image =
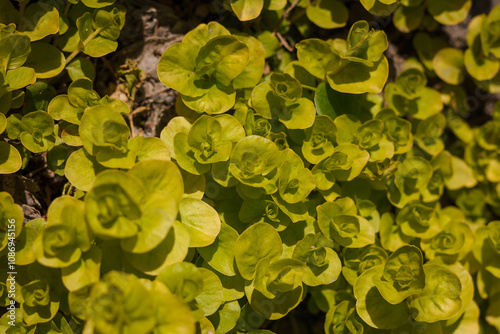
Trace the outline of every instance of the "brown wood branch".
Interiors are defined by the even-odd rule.
[[[112,75],[116,78],[118,78],[118,75],[113,67],[110,63],[106,58],[107,57],[102,57],[101,59]]]
[[[295,49],[291,46],[289,44],[283,36],[278,32],[276,32],[276,35],[280,41],[280,44],[288,50],[289,52],[293,52],[294,50]]]
[[[298,4],[301,1],[299,0],[295,0],[289,8],[287,8],[278,22],[273,32],[275,35],[278,33],[278,30],[281,24],[284,20],[288,18],[288,17],[292,11]]]
[[[129,122],[131,133],[131,138],[132,138],[136,137],[136,133],[134,124],[133,117],[134,115],[131,113],[127,114],[127,115]]]
[[[149,111],[150,109],[150,108],[142,106],[137,108],[131,112],[132,115],[136,115],[137,114],[145,111]]]

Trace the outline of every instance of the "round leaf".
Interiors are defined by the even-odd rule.
[[[190,247],[204,247],[213,243],[220,231],[221,227],[221,222],[218,213],[211,206],[200,200],[189,198],[183,198],[179,205],[179,210],[181,221],[185,226],[190,236]]]

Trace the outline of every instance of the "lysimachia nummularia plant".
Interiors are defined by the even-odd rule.
[[[127,25],[125,8],[110,0],[0,1],[0,260],[3,268],[15,258],[16,272],[0,271],[0,307],[11,308],[0,319],[0,333],[133,334],[282,334],[306,314],[312,321],[295,329],[309,333],[322,320],[325,334],[402,333],[491,334],[500,330],[500,103],[495,104],[490,115],[481,115],[469,105],[471,92],[499,93],[500,61],[500,5],[467,21],[466,48],[451,48],[441,35],[440,25],[455,25],[467,19],[473,0],[316,0],[230,0],[221,2],[216,13],[205,2],[195,12],[221,21],[202,23],[184,35],[182,41],[168,45],[157,64],[158,81],[177,92],[175,111],[158,138],[135,135],[133,100],[113,98],[102,93],[97,59],[117,50],[120,32]],[[65,186],[37,202],[44,212],[33,220],[29,212],[35,164],[40,162]],[[134,96],[146,73],[129,62],[117,71],[129,97]],[[414,47],[405,61],[392,67],[385,54],[401,41]],[[365,9],[376,18],[366,22]],[[389,14],[397,31],[387,24]],[[11,184],[22,184],[26,192]]]

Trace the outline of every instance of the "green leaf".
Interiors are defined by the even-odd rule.
[[[364,247],[375,242],[375,233],[371,224],[364,218],[357,215],[357,210],[353,202],[346,200],[340,200],[336,202],[327,202],[321,205],[317,206],[318,224],[322,232],[325,236],[334,240],[345,247],[354,248]],[[343,208],[339,205],[350,202],[353,204],[348,208]]]
[[[396,1],[366,0],[361,0],[361,3],[364,7],[367,10],[372,14],[378,16],[387,16],[391,15],[398,6],[400,4]]]
[[[21,89],[36,82],[36,76],[35,72],[32,68],[26,67],[20,67],[6,72],[5,78],[4,87],[7,92],[15,91],[16,90]]]
[[[112,110],[108,107],[104,106],[96,106],[87,109],[82,118],[79,131],[85,150],[99,159],[99,152],[107,152],[111,150],[123,153],[127,152],[127,143],[130,131],[127,124],[121,115]]]
[[[370,245],[363,248],[358,248],[354,249],[350,248],[344,250],[344,265],[342,268],[342,273],[347,282],[353,286],[354,286],[356,279],[365,271],[373,267],[384,264],[388,256],[384,249],[375,245]]]
[[[202,116],[195,121],[190,129],[187,140],[195,158],[200,164],[207,164],[225,161],[227,161],[231,153],[232,142],[223,140],[222,135],[222,125],[215,118],[208,116]]]
[[[271,261],[277,260],[281,255],[283,249],[281,239],[277,231],[267,223],[257,223],[246,229],[239,237],[236,242],[235,251],[235,258],[238,269],[242,277],[248,280],[250,280],[254,278],[257,265],[262,259],[267,259]]]
[[[182,94],[189,96],[200,96],[206,92],[205,88],[198,87],[195,83],[196,77],[194,73],[196,65],[196,59],[199,51],[199,47],[195,45],[184,43],[175,43],[164,52],[159,62],[157,70],[160,81],[165,85],[177,91]]]
[[[198,175],[202,175],[210,170],[210,164],[202,164],[197,161],[194,155],[193,151],[189,145],[188,140],[188,135],[184,133],[177,133],[174,138],[173,143],[175,156],[178,164],[186,171],[192,174]]]
[[[384,299],[390,303],[396,305],[401,303],[408,297],[421,292],[424,287],[426,276],[422,265],[423,263],[422,253],[416,246],[406,245],[397,250],[387,259],[383,268],[379,267],[377,273],[373,278],[373,282]]]
[[[120,242],[122,249],[131,253],[145,253],[155,248],[165,239],[170,229],[174,224],[177,214],[177,201],[169,194],[162,191],[150,193],[147,200],[141,203],[142,216],[136,222],[139,228],[138,232],[132,237],[122,239]]]
[[[207,316],[214,314],[222,303],[223,299],[223,289],[222,284],[219,278],[216,274],[209,270],[204,268],[198,268],[202,275],[203,279],[203,291],[199,295],[195,297],[196,302],[201,308],[204,312],[204,315]]]
[[[93,84],[91,80],[85,77],[76,80],[72,83],[70,85],[68,89],[68,98],[71,105],[75,107],[85,108],[97,105],[100,98],[98,94],[93,89]]]
[[[81,259],[77,262],[61,270],[64,286],[70,291],[75,291],[87,286],[98,282],[100,277],[100,267],[102,256],[101,250],[96,246],[92,246],[89,251],[83,253]]]
[[[472,0],[442,0],[444,1],[428,3],[428,10],[435,20],[442,24],[447,25],[454,25],[459,23],[466,19],[467,16],[472,5]]]
[[[118,45],[117,41],[112,40],[98,36],[90,41],[84,48],[84,53],[92,57],[98,58],[106,55],[117,50]]]
[[[245,293],[253,310],[254,310],[265,318],[272,320],[280,319],[285,316],[298,305],[301,300],[303,293],[303,289],[302,284],[295,289],[287,292],[279,292],[275,298],[271,299],[266,298],[264,295],[257,290],[253,288],[253,285],[247,285],[245,288]]]
[[[438,51],[448,46],[446,42],[439,37],[432,37],[428,34],[424,32],[418,32],[415,36],[413,41],[413,45],[417,52],[419,59],[428,70],[433,70],[433,60]]]
[[[14,236],[17,237],[20,235],[23,228],[23,212],[22,208],[18,205],[14,203],[14,200],[10,194],[6,192],[0,192],[0,206],[4,210],[0,216],[0,225],[2,229],[6,232],[2,233],[0,243],[0,250],[4,250],[8,246],[9,240],[9,234],[5,233],[9,230],[9,224],[11,230],[14,226]]]
[[[294,102],[302,96],[302,87],[299,81],[294,78],[289,74],[273,73],[270,80],[270,84],[273,89],[274,93],[281,98],[288,102]]]
[[[35,69],[36,77],[40,79],[44,79],[51,78],[56,76],[63,71],[65,64],[65,58],[62,52],[57,49],[57,48],[50,44],[44,43],[38,42],[40,43],[31,43],[31,52],[24,65]]]
[[[96,75],[94,66],[92,62],[88,59],[83,57],[77,57],[71,62],[66,66],[69,75],[72,81],[85,77],[89,78],[91,81],[95,81],[95,75]]]
[[[240,75],[248,63],[250,51],[246,45],[233,36],[220,36],[212,39],[204,46],[200,50],[196,59],[196,75],[200,77],[209,76],[219,83],[226,87],[230,85],[233,79]]]
[[[425,10],[424,6],[411,7],[401,6],[394,11],[393,22],[397,29],[402,32],[408,33],[417,29],[422,23],[425,14]]]
[[[267,119],[271,119],[273,115],[272,111],[275,109],[279,109],[284,108],[285,103],[284,99],[279,97],[275,92],[273,88],[269,82],[265,82],[256,86],[252,93],[252,107],[263,117]]]
[[[86,216],[87,221],[90,227],[95,234],[103,238],[127,238],[135,236],[138,232],[139,228],[137,221],[142,218],[143,213],[141,209],[140,204],[146,196],[146,191],[140,180],[133,176],[120,171],[111,170],[100,173],[92,184],[92,188],[85,198]]]
[[[253,135],[245,137],[238,142],[231,153],[229,169],[232,175],[244,184],[255,187],[265,187],[270,181],[266,177],[277,168],[279,158],[278,149],[275,144],[271,141],[262,137]]]
[[[20,137],[23,146],[34,153],[39,153],[51,150],[55,144],[55,137],[53,133],[54,129],[54,122],[51,116],[47,113],[43,111],[35,111],[26,115],[22,118],[21,123],[25,131],[21,132]]]
[[[37,226],[37,221],[36,219],[29,222],[23,227],[21,232],[17,238],[16,247],[16,263],[19,265],[27,265],[32,263],[36,261],[36,257],[33,248],[33,244],[34,240],[38,237],[39,233],[36,228]],[[42,229],[46,223],[44,219],[40,218],[38,220]]]
[[[303,87],[307,87],[309,89],[317,86],[316,78],[311,74],[301,65],[299,61],[295,60],[288,63],[288,64],[283,72],[289,74],[293,77],[298,80]]]
[[[412,203],[404,206],[397,216],[396,219],[397,224],[401,227],[401,231],[406,235],[410,237],[416,237],[426,239],[434,236],[441,231],[440,221],[437,214],[433,208],[417,203]]]
[[[159,160],[149,160],[145,161],[139,162],[127,172],[141,180],[147,192],[151,193],[155,191],[161,191],[170,195],[179,203],[183,195],[184,184],[181,173],[175,164],[169,161]]]
[[[31,46],[30,39],[26,36],[15,35],[11,35],[4,38],[0,39],[0,54],[2,58],[0,62],[2,71],[12,70],[17,68],[23,65],[28,57],[31,51]]]
[[[476,243],[473,251],[474,253],[474,257],[483,265],[486,270],[496,277],[500,277],[500,269],[498,263],[500,255],[497,237],[500,230],[500,221],[492,221],[486,226],[479,227],[476,231]]]
[[[278,231],[284,230],[290,224],[290,219],[278,206],[274,201],[264,198],[253,200],[254,199],[245,200],[239,210],[238,217],[243,223],[253,223],[264,222],[271,225]]]
[[[221,334],[230,332],[236,325],[240,316],[241,311],[241,307],[237,301],[224,302],[216,313],[207,318],[214,324],[216,334]]]
[[[67,95],[57,95],[49,104],[48,109],[48,113],[56,120],[61,120],[61,119],[73,124],[80,124],[81,117],[83,116],[84,110],[83,108],[73,106],[70,102]]]
[[[415,140],[422,149],[433,156],[439,154],[444,148],[444,142],[440,139],[443,133],[446,126],[446,120],[444,116],[440,113],[428,118],[420,122],[417,127],[415,136]]]
[[[170,161],[171,156],[168,148],[166,144],[158,138],[154,137],[134,137],[129,140],[128,147],[139,147],[137,153],[137,161],[158,160]]]
[[[48,216],[48,225],[33,243],[33,248],[37,261],[46,267],[55,268],[62,268],[67,267],[79,261],[83,252],[87,251],[90,247],[91,242],[93,238],[88,230],[84,220],[84,207],[83,202],[68,196],[63,196],[55,200],[49,209]]]
[[[183,43],[195,45],[199,48],[207,44],[209,40],[218,36],[228,35],[232,34],[218,22],[213,21],[206,24],[203,23],[199,25],[194,29],[188,32],[184,37],[182,41]]]
[[[193,97],[181,95],[182,99],[186,106],[200,113],[215,114],[220,114],[226,112],[234,106],[236,99],[236,94],[234,89],[232,86],[226,87],[217,82],[215,83],[210,83],[209,87],[205,94],[199,97]]]
[[[453,318],[447,321],[443,327],[444,332],[460,333],[479,332],[480,330],[479,320],[478,322],[480,312],[479,308],[475,302],[472,302],[468,304],[465,312],[454,322],[451,320],[455,320]],[[487,316],[488,320],[488,314]]]
[[[334,143],[336,143],[336,137],[337,129],[332,119],[327,116],[316,116],[313,126],[306,130],[306,137],[302,146],[302,153],[307,161],[313,164],[316,164],[328,157],[331,156],[334,151]]]
[[[44,37],[55,34],[59,31],[59,13],[56,8],[48,4],[33,3],[26,8],[22,20],[23,25],[21,31],[21,33],[28,36],[32,42],[43,39]]]
[[[344,300],[337,305],[333,307],[327,312],[325,324],[324,328],[326,333],[330,334],[337,333],[363,333],[363,327],[357,319],[353,303],[348,300]]]
[[[475,240],[474,234],[469,226],[464,223],[456,222],[452,224],[450,223],[444,226],[442,231],[430,239],[421,240],[421,248],[425,253],[427,258],[432,259],[436,257],[440,257],[444,260],[454,262],[458,259],[464,258],[473,248]]]
[[[306,267],[304,263],[295,259],[286,259],[286,258],[271,262],[267,257],[258,262],[253,283],[255,289],[261,293],[267,298],[272,299],[280,292],[288,292],[293,290],[302,285],[302,281],[306,271]]]
[[[248,47],[249,51],[249,59],[248,63],[243,70],[237,77],[233,79],[232,84],[235,89],[247,88],[251,88],[256,86],[259,82],[262,76],[264,70],[265,64],[265,52],[264,47],[260,41],[256,38],[249,35],[237,34],[232,36],[234,36]]]
[[[415,320],[425,322],[433,322],[441,320],[446,320],[456,315],[461,308],[462,304],[460,297],[462,286],[458,277],[450,270],[443,266],[432,264],[427,264],[424,266],[425,276],[425,286],[422,292],[412,297],[409,306]]]
[[[257,18],[260,14],[264,6],[264,0],[258,0],[254,1],[248,0],[231,0],[230,5],[240,21],[248,21]]]
[[[22,164],[22,160],[20,154],[15,147],[3,141],[0,144],[0,174],[11,174],[17,172],[21,168]]]
[[[384,299],[375,286],[372,280],[381,273],[382,265],[371,268],[365,271],[356,281],[354,287],[354,295],[356,299],[356,309],[358,314],[369,326],[380,329],[391,329],[396,328],[404,324],[410,320],[410,310],[406,303],[402,303],[394,305],[389,303]]]
[[[200,200],[189,198],[183,198],[179,205],[179,213],[181,218],[181,222],[184,224],[190,236],[190,247],[204,247],[212,244],[215,240],[221,229],[221,222],[218,213],[211,206]]]
[[[46,279],[34,280],[22,287],[21,291],[24,301],[21,305],[21,309],[24,321],[28,325],[48,322],[55,316],[59,308],[59,297],[52,287],[49,286]]]
[[[299,202],[291,204],[283,200],[279,194],[280,193],[272,194],[272,198],[281,211],[282,211],[290,218],[292,222],[296,222],[306,220],[309,216],[308,209],[304,202],[304,201]]]
[[[464,58],[464,62],[468,72],[473,78],[480,81],[493,79],[500,69],[500,60],[485,56],[484,49],[488,49],[488,43],[483,46],[483,41],[487,35],[487,33],[483,32],[483,27],[486,23],[487,20],[485,16],[478,15],[472,19],[468,26],[467,41],[470,48],[465,51]]]
[[[178,221],[177,220],[169,231],[166,237],[157,247],[150,251],[145,253],[139,254],[124,252],[125,257],[135,268],[148,275],[156,276],[164,269],[170,265],[181,262],[185,259],[188,252],[190,240],[189,234],[183,224]]]
[[[432,167],[428,161],[420,157],[415,156],[404,160],[398,167],[394,175],[394,179],[390,179],[387,185],[388,189],[387,195],[392,204],[400,208],[404,207],[407,203],[420,199],[420,191],[426,188],[432,176]]]
[[[322,80],[325,79],[327,68],[329,63],[336,58],[332,51],[331,45],[324,41],[317,39],[306,39],[296,45],[298,58],[302,66],[313,75]]]
[[[82,148],[72,153],[69,157],[66,163],[65,170],[65,175],[71,183],[73,185],[77,188],[83,191],[90,191],[92,184],[95,179],[97,174],[106,169],[106,168],[97,162],[94,157],[89,154]]]
[[[340,62],[337,66],[343,69],[337,72],[333,71],[327,72],[327,76],[328,82],[333,89],[343,93],[360,94],[368,92],[371,93],[380,93],[384,87],[384,86],[389,74],[389,64],[386,57],[383,58],[370,67],[360,63],[353,62],[346,65]]]
[[[234,259],[235,247],[239,234],[229,224],[221,223],[221,229],[215,240],[211,245],[204,247],[198,247],[197,250],[206,262],[213,268],[223,274],[229,276],[236,276]]]
[[[332,43],[332,48],[335,50],[334,55],[327,65],[326,72],[327,80],[333,89],[344,93],[359,94],[368,92],[375,93],[381,92],[388,78],[388,62],[383,53],[387,48],[387,38],[384,32],[380,31],[370,31],[367,21],[358,21],[352,26],[345,44],[341,39]]]
[[[377,145],[381,142],[383,138],[382,134],[384,129],[384,124],[382,121],[374,119],[376,120],[370,120],[364,123],[358,128],[358,132],[354,135],[359,146],[364,149],[368,149],[372,148]]]
[[[173,159],[176,159],[175,151],[174,146],[174,138],[177,133],[183,133],[187,136],[191,127],[191,123],[187,119],[183,117],[174,117],[167,125],[162,131],[160,135],[161,140],[165,142],[170,152]]]
[[[409,69],[400,74],[395,84],[388,84],[385,91],[385,97],[390,108],[402,115],[411,115],[416,118],[421,119],[425,119],[441,111],[443,107],[440,94],[436,90],[426,87],[427,80],[422,72],[416,69]]]
[[[336,252],[328,246],[330,246],[331,241],[320,235],[308,234],[297,243],[293,252],[293,257],[301,261],[307,265],[306,271],[302,281],[309,286],[315,286],[331,284],[336,281],[340,274],[342,266],[339,258]]]
[[[278,170],[279,184],[279,192],[281,197],[287,202],[292,204],[304,200],[316,186],[313,174],[308,168],[305,168],[303,162],[299,156],[290,149],[288,149],[281,151],[280,156],[281,163]]]
[[[167,288],[163,287],[163,292],[159,291],[150,292],[145,284],[138,280],[135,276],[116,271],[112,271],[104,276],[99,282],[93,285],[87,303],[90,316],[86,324],[85,330],[100,332],[123,332],[146,333],[154,328],[157,322],[156,316],[161,317],[161,322],[168,321],[168,316],[155,314],[150,312],[155,306],[158,303],[156,299],[160,296],[168,300],[172,299],[165,296]],[[189,324],[188,318],[183,319]],[[110,289],[114,293],[109,293]],[[182,309],[179,305],[178,308]]]
[[[342,2],[335,0],[331,1],[323,1],[319,2],[315,5],[311,6],[307,6],[306,10],[306,14],[309,19],[315,24],[321,28],[326,29],[332,29],[344,27],[346,25],[348,18],[348,11],[346,7]]]
[[[435,56],[433,62],[433,67],[437,75],[444,81],[449,84],[453,85],[457,85],[463,82],[465,77],[463,72],[464,66],[464,55],[462,51],[457,49],[449,48],[444,48],[439,51]]]
[[[167,267],[157,276],[156,280],[163,283],[173,293],[186,302],[192,301],[203,292],[204,276],[202,270],[191,263],[185,262],[178,263],[174,264]]]
[[[486,312],[486,320],[487,322],[498,330],[499,330],[500,326],[500,316],[498,310],[499,303],[498,300],[498,293],[496,296],[492,296],[492,302],[490,303],[488,308]],[[477,317],[474,317],[471,322]],[[480,312],[475,311],[478,313]]]
[[[335,178],[340,181],[350,181],[359,175],[370,158],[370,154],[365,150],[360,149],[359,147],[353,144],[343,144],[336,147],[335,153],[324,163],[328,165],[333,169],[332,173]]]
[[[83,4],[85,4],[85,6],[92,8],[100,8],[108,6],[114,4],[116,0],[82,0]]]
[[[16,25],[19,21],[19,13],[15,8],[13,4],[9,1],[1,1],[0,4],[0,23],[6,24],[7,25],[11,23],[16,23]]]
[[[93,14],[93,27],[99,31],[99,36],[110,40],[115,40],[119,38],[120,32],[124,25],[125,21],[125,8],[120,6],[114,6],[109,9],[95,10]]]

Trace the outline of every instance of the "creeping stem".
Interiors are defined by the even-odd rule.
[[[100,29],[97,29],[90,35],[84,40],[82,44],[83,46],[82,48],[78,48],[66,58],[65,66],[66,66],[83,50],[93,39],[97,37],[102,30],[102,28],[98,28]]]

